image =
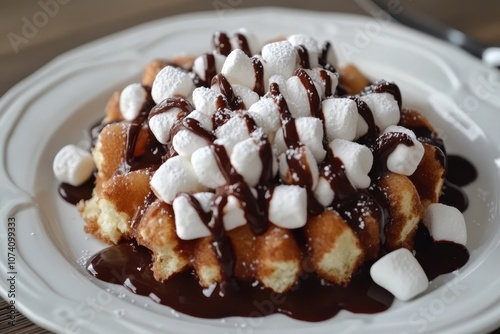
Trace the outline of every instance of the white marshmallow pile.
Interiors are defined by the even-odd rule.
[[[335,195],[328,180],[328,168],[323,163],[329,151],[342,160],[347,178],[356,189],[368,188],[371,182],[369,174],[373,164],[373,155],[370,148],[352,141],[366,134],[368,126],[358,112],[357,103],[353,99],[333,97],[338,84],[338,74],[319,66],[319,56],[325,45],[306,35],[292,35],[287,40],[261,45],[254,35],[243,29],[230,38],[232,50],[227,57],[216,52],[197,57],[194,61],[192,72],[173,66],[167,66],[158,73],[151,87],[151,98],[159,105],[168,98],[182,97],[190,102],[195,110],[185,116],[195,122],[215,139],[213,144],[203,135],[180,127],[173,135],[171,130],[180,120],[181,109],[174,108],[149,118],[149,128],[160,143],[172,146],[178,155],[170,158],[160,166],[151,179],[151,187],[159,199],[173,205],[179,238],[194,239],[209,235],[209,230],[202,222],[186,197],[178,195],[185,193],[193,195],[208,213],[214,205],[214,191],[219,188],[230,186],[214,150],[225,150],[233,171],[239,174],[250,189],[258,186],[266,166],[272,165],[272,179],[279,175],[280,183],[268,191],[268,218],[273,224],[287,228],[300,228],[307,222],[307,192],[311,191],[319,203],[327,207],[333,202]],[[411,131],[398,126],[400,112],[397,102],[391,94],[366,92],[358,97],[371,108],[376,125],[382,134],[389,132],[405,132],[412,138],[414,146],[399,145],[388,158],[388,170],[410,176],[423,156],[423,148]],[[213,119],[221,101],[227,102],[218,85],[196,88],[193,80],[196,76],[205,82],[208,63],[213,61],[216,73],[222,74],[231,86],[233,93],[244,103],[241,111],[230,111],[231,117],[214,128]],[[65,151],[54,160],[54,173],[63,181],[78,184],[88,177],[94,167],[90,155],[74,148]],[[266,94],[260,97],[254,90],[259,83],[253,65],[258,61],[262,64],[264,89],[268,91],[271,83],[276,83],[292,117],[300,142],[298,147],[288,147],[285,141],[276,97]],[[120,94],[120,109],[124,119],[129,121],[136,118],[148,97],[147,89],[137,83],[125,87]],[[223,218],[225,227],[229,230],[246,223],[244,211],[245,203],[240,203],[236,197],[229,195]],[[312,182],[305,187],[298,174],[288,166],[295,159]],[[264,163],[261,159],[261,150],[268,142],[272,148],[272,161]],[[310,68],[301,69],[300,47],[306,48]],[[238,48],[241,35],[247,40],[252,58]],[[325,58],[333,66],[337,65],[334,51],[330,47]],[[323,121],[311,114],[317,107],[322,113]],[[250,117],[258,128],[249,128],[246,117]],[[319,98],[315,107],[310,97],[316,94]],[[319,165],[323,165],[325,176],[320,174]]]
[[[467,233],[465,221],[463,214],[456,208],[440,203],[431,203],[426,209],[423,219],[424,224],[425,224],[434,240],[439,241],[448,241],[463,245],[465,245],[467,241]]]
[[[387,290],[395,296],[398,300],[406,301],[411,299],[423,292],[427,289],[429,282],[425,273],[420,264],[409,250],[405,248],[400,248],[382,257],[373,264],[370,270],[370,274],[374,282]]]
[[[312,182],[310,189],[320,204],[327,206],[333,202],[335,195],[327,178],[320,175],[318,165],[322,163],[327,155],[324,145],[324,137],[329,142],[328,149],[343,162],[346,175],[353,186],[360,189],[367,188],[371,182],[369,174],[373,164],[373,155],[369,148],[352,141],[368,132],[367,124],[358,113],[357,102],[348,98],[336,98],[327,93],[327,81],[334,93],[338,84],[338,74],[319,67],[318,58],[323,46],[310,36],[294,34],[284,41],[269,43],[263,46],[259,55],[259,41],[245,29],[238,32],[246,37],[254,59],[238,48],[238,39],[234,36],[230,38],[233,49],[227,57],[213,52],[216,73],[222,74],[231,86],[233,93],[242,100],[244,108],[216,128],[212,128],[212,120],[222,97],[219,86],[195,88],[191,76],[184,70],[169,66],[159,72],[152,86],[152,97],[157,104],[164,99],[179,96],[190,100],[196,110],[187,116],[194,119],[208,132],[214,135],[216,147],[225,149],[232,167],[250,188],[258,186],[264,165],[260,157],[260,149],[265,135],[273,147],[273,178],[278,173],[283,184],[276,186],[269,194],[269,220],[276,225],[288,228],[296,228],[304,226],[307,220],[307,192],[298,174],[290,169],[289,162],[294,159],[298,161]],[[227,181],[217,160],[213,145],[204,138],[188,130],[180,130],[171,139],[171,129],[178,120],[180,110],[175,108],[165,113],[152,117],[149,126],[159,142],[166,144],[171,140],[174,150],[180,155],[168,160],[156,172],[151,181],[151,186],[159,198],[168,203],[173,203],[180,236],[186,240],[208,234],[208,230],[198,222],[195,227],[187,222],[192,216],[193,210],[186,209],[190,202],[183,197],[176,199],[180,191],[194,194],[206,200],[205,192],[226,186]],[[271,95],[259,97],[254,91],[257,79],[253,62],[257,60],[263,65],[264,89],[268,90],[271,83],[277,83],[293,118],[301,146],[293,148],[286,145],[277,104]],[[393,126],[399,122],[399,108],[396,100],[388,93],[366,93],[360,97],[372,110],[377,127],[382,131],[406,131]],[[238,227],[245,222],[243,210],[237,210],[238,205],[246,205],[232,198],[224,210],[224,222],[230,215]],[[408,151],[403,147],[397,149],[390,158],[391,170],[402,173],[401,160],[414,155],[415,149]],[[193,72],[204,81],[208,54],[194,59]],[[300,70],[300,57],[297,50],[301,45],[306,48],[311,68]],[[311,108],[321,108],[324,121],[311,115]],[[257,130],[249,129],[244,114],[251,117],[257,126]],[[335,54],[330,47],[326,58],[335,66]],[[310,95],[318,93],[319,99],[317,106],[311,106]],[[139,91],[127,92],[123,95],[140,96]],[[233,228],[231,224],[227,224],[226,229]]]
[[[89,179],[93,172],[95,165],[92,157],[90,153],[74,145],[66,145],[57,153],[53,161],[53,171],[55,176],[59,181],[75,186],[79,186]]]

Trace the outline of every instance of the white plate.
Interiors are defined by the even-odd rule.
[[[16,306],[33,321],[54,331],[92,333],[104,332],[239,333],[315,333],[403,333],[438,332],[457,333],[486,332],[500,325],[499,199],[500,131],[500,79],[498,73],[484,67],[476,60],[455,48],[410,30],[378,20],[348,15],[269,9],[202,13],[165,19],[140,26],[86,45],[61,56],[10,90],[0,101],[3,116],[0,121],[1,199],[0,250],[4,255],[7,249],[7,218],[16,218]],[[281,315],[258,319],[233,318],[221,320],[198,319],[179,314],[144,297],[136,296],[119,287],[89,279],[82,265],[89,256],[105,246],[83,233],[83,224],[74,207],[64,202],[57,194],[57,182],[52,175],[51,166],[54,155],[63,144],[80,142],[87,128],[101,116],[107,99],[113,91],[139,79],[143,67],[153,58],[173,56],[180,50],[193,54],[202,53],[210,47],[210,36],[215,30],[234,31],[242,26],[249,27],[264,40],[280,34],[305,33],[334,43],[342,63],[348,56],[372,77],[396,81],[401,88],[406,105],[420,109],[440,130],[450,151],[467,156],[479,169],[479,179],[466,188],[472,204],[466,213],[471,258],[467,265],[457,272],[436,278],[428,292],[416,300],[405,303],[397,302],[386,312],[374,315],[352,314],[344,311],[331,320],[318,323],[300,322]],[[7,257],[2,255],[0,265],[2,278],[8,273]],[[8,284],[3,278],[0,285],[2,295],[7,298]]]

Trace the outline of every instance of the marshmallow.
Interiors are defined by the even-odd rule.
[[[337,68],[337,57],[335,53],[334,49],[330,44],[330,48],[329,46],[326,56],[326,62],[331,65],[335,68]],[[322,51],[328,42],[325,41],[322,45],[321,48]]]
[[[177,96],[185,97],[185,98],[189,97],[195,88],[193,81],[187,72],[179,68],[171,66],[166,66],[158,73],[152,85],[151,95],[153,99],[157,104],[167,98]]]
[[[317,41],[313,38],[307,35],[301,34],[296,34],[291,36],[286,40],[295,47],[302,45],[307,49],[310,68],[318,67],[318,57],[319,53]]]
[[[253,187],[258,184],[262,171],[263,165],[258,145],[253,138],[249,138],[236,144],[232,151],[230,159],[232,165],[238,173],[242,176],[244,180],[249,186]]]
[[[438,241],[443,240],[450,241],[459,244],[465,245],[467,241],[467,233],[465,221],[463,214],[459,210],[454,207],[438,203],[431,203],[426,209],[423,219],[424,224],[425,224],[434,240]]]
[[[398,299],[405,301],[409,300],[426,290],[429,283],[426,274],[418,262],[409,250],[405,248],[401,248],[384,256],[372,265],[370,272],[371,277],[375,283],[389,291]]]
[[[160,166],[151,179],[150,186],[156,195],[165,202],[171,204],[179,193],[184,192],[191,193],[206,190],[198,181],[198,179],[189,159],[181,156],[175,156],[170,158]]]
[[[373,162],[373,155],[370,149],[363,145],[342,139],[334,139],[329,145],[330,148],[335,156],[341,159],[345,167],[345,174],[353,186],[359,189],[363,189],[369,187],[371,181],[368,175],[371,169]]]
[[[69,184],[73,186],[78,186],[88,180],[92,174],[95,167],[94,162],[90,153],[74,145],[67,145],[60,149],[60,150],[56,155],[53,162],[53,170],[54,174],[59,181]]]
[[[240,28],[237,33],[243,36],[246,40],[251,54],[254,55],[260,52],[260,44],[255,34],[254,34],[247,29],[245,28]],[[236,49],[240,47],[239,40],[236,36],[232,36],[230,39],[231,45],[233,49]]]
[[[232,85],[238,84],[246,87],[253,90],[255,84],[256,78],[255,73],[251,59],[240,49],[234,49],[227,57],[222,68],[221,72],[229,82]]]
[[[291,121],[295,122],[295,124],[300,141],[309,148],[317,162],[321,162],[326,156],[326,152],[323,146],[323,126],[320,119],[313,117],[302,117]],[[276,134],[275,140],[275,144],[279,154],[283,152],[287,149],[283,134],[283,130],[281,127]]]
[[[321,98],[326,98],[326,85],[325,80],[330,80],[330,94],[334,94],[338,85],[338,76],[334,73],[330,71],[320,68],[313,68],[311,69],[305,69],[306,72],[310,77],[313,81],[317,89],[320,94]],[[327,79],[323,79],[323,75],[327,77]]]
[[[305,181],[300,179],[300,175],[298,175],[290,170],[288,163],[288,157],[290,159],[299,160],[301,166],[312,180],[311,188],[313,191],[316,187],[318,181],[319,173],[318,167],[315,159],[309,148],[306,146],[302,146],[296,149],[289,149],[287,150],[279,156],[279,168],[280,176],[285,184],[290,184],[303,185]]]
[[[309,100],[309,95],[310,93],[302,83],[301,79],[296,76],[291,76],[286,82],[286,88],[285,92],[282,92],[285,98],[290,112],[294,118],[305,117],[311,115],[311,108]],[[317,86],[317,84],[314,84],[315,88],[317,92],[321,92],[321,87]]]
[[[209,188],[214,189],[226,185],[226,180],[219,167],[218,163],[217,158],[211,146],[206,146],[200,148],[192,153],[191,160],[194,172],[199,182]]]
[[[257,126],[261,127],[264,132],[268,136],[275,133],[280,127],[280,116],[279,112],[278,107],[272,98],[263,97],[249,107],[247,112],[254,120]]]
[[[325,207],[327,207],[333,202],[335,195],[335,194],[330,184],[330,182],[323,176],[321,174],[318,180],[318,183],[314,191],[314,195],[316,199],[319,203]]]
[[[408,146],[404,144],[399,144],[387,158],[387,168],[392,172],[408,176],[412,175],[415,171],[424,155],[425,149],[423,145],[417,139],[413,131],[401,126],[392,125],[386,128],[383,134],[398,132],[407,134],[412,140],[414,146]]]
[[[398,124],[400,117],[400,110],[397,102],[392,94],[388,93],[373,93],[369,94],[360,96],[360,99],[366,103],[370,108],[373,114],[375,124],[379,127],[380,131],[384,131],[388,126]]]
[[[268,217],[270,222],[283,228],[290,229],[303,227],[307,221],[307,193],[306,189],[295,185],[279,185],[274,188],[269,204]]]
[[[149,121],[149,127],[152,132],[155,136],[158,141],[163,144],[167,144],[170,139],[171,130],[175,123],[178,121],[179,117],[178,117],[182,110],[179,108],[173,108],[169,110],[153,116]]]
[[[358,122],[358,111],[356,102],[351,99],[345,98],[331,98],[322,101],[322,110],[324,118],[326,133],[326,137],[329,142],[335,139],[344,139],[350,141],[354,140],[356,136],[356,130]]]
[[[197,110],[210,117],[214,114],[217,109],[217,103],[218,99],[222,98],[224,96],[222,94],[216,91],[209,88],[203,87],[199,87],[194,90],[192,94],[193,104]]]
[[[175,216],[176,232],[179,238],[183,240],[190,240],[212,235],[210,231],[201,219],[198,213],[185,196],[177,196],[173,203],[173,207]],[[245,212],[242,208],[242,204],[237,197],[230,195],[227,198],[227,202],[222,210],[224,229],[229,231],[246,224]],[[209,192],[202,192],[193,194],[200,204],[203,211],[207,213],[211,212],[211,206],[213,201],[218,202],[221,198],[214,198],[214,194]],[[213,224],[213,216],[208,224]]]
[[[237,172],[242,176],[244,180],[249,186],[253,187],[257,185],[260,179],[264,166],[260,154],[260,145],[265,145],[265,142],[261,138],[254,138],[256,137],[253,133],[251,138],[249,138],[240,142],[235,145],[231,153],[230,160],[232,165]],[[276,175],[278,167],[276,157],[273,153],[271,162],[274,176]]]
[[[270,76],[268,79],[269,86],[273,83],[274,83],[278,84],[280,92],[286,99],[286,84],[287,78],[286,78],[282,75],[277,74]]]
[[[192,69],[195,74],[202,80],[205,81],[207,80],[206,76],[206,72],[208,64],[206,64],[206,57],[211,55],[214,57],[215,67],[216,73],[220,73],[221,71],[226,58],[224,55],[217,53],[213,52],[215,53],[207,55],[202,55],[196,58],[193,63],[193,67]]]
[[[358,139],[366,134],[368,134],[367,133],[369,129],[368,125],[362,116],[358,114],[356,128],[356,132],[355,139]]]
[[[242,208],[242,204],[236,196],[229,195],[227,198],[227,202],[223,210],[223,222],[225,230],[229,231],[238,227],[245,225],[247,221],[246,222],[245,212]]]
[[[238,115],[235,115],[225,123],[221,126],[216,129],[215,133],[218,139],[222,139],[223,144],[230,153],[234,146],[234,145],[241,141],[250,138],[248,129],[247,124],[244,118]]]
[[[172,145],[175,151],[180,155],[185,156],[189,156],[195,151],[199,148],[206,146],[210,144],[206,139],[189,130],[182,129],[176,133],[172,140]],[[210,131],[212,127],[211,119],[209,117],[197,110],[193,110],[186,118],[196,119],[205,130]]]
[[[199,238],[206,237],[211,235],[210,231],[201,218],[197,210],[193,207],[188,199],[184,196],[177,196],[173,202],[173,208],[175,216],[175,223],[177,236],[183,240],[191,240]],[[193,196],[199,203],[202,210],[206,213],[211,212],[211,204],[214,194],[209,192],[201,192],[193,194]]]
[[[267,76],[270,77],[275,74],[279,74],[287,78],[292,76],[296,68],[297,59],[297,55],[294,47],[287,41],[281,41],[267,44],[263,47],[261,53],[262,57],[266,64]]]
[[[235,95],[240,97],[244,105],[244,109],[248,109],[250,107],[259,100],[259,95],[249,88],[238,84],[235,84],[231,86]]]
[[[124,119],[128,121],[134,120],[139,114],[143,106],[147,99],[147,92],[144,88],[140,83],[134,83],[125,87],[120,94],[119,104],[121,113]]]

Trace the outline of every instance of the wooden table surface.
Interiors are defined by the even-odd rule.
[[[28,1],[0,0],[0,31],[3,36],[0,40],[0,97],[10,88],[58,55],[75,47],[98,38],[147,21],[177,14],[198,11],[215,11],[217,1],[174,0],[107,0],[103,1],[91,0],[50,0]],[[469,1],[465,0],[417,0],[399,0],[409,10],[418,10],[433,17],[442,22],[455,27],[474,37],[484,43],[500,46],[500,1],[496,0]],[[219,0],[223,3],[238,4],[237,8],[245,8],[268,5],[326,11],[352,13],[366,15],[360,5],[364,0],[340,0],[332,1],[310,0],[291,1],[281,0],[275,1],[253,0]],[[16,326],[9,326],[5,320],[7,315],[6,302],[0,299],[0,333],[25,333],[29,334],[49,332],[35,325],[19,313]],[[39,14],[41,21],[35,31],[22,31],[27,20],[31,22],[40,11],[49,13],[45,22]],[[500,334],[498,329],[495,334]]]

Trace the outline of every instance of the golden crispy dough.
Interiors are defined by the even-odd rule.
[[[403,247],[413,251],[414,236],[418,225],[423,216],[424,210],[417,191],[415,187],[408,177],[398,174],[388,172],[378,181],[378,185],[386,199],[389,216],[385,228],[385,246],[389,251]]]
[[[401,112],[401,116],[400,118],[399,125],[409,128],[426,128],[432,133],[436,136],[438,136],[437,132],[429,121],[422,114],[415,110],[403,108]]]
[[[380,245],[380,221],[376,214],[368,211],[367,215],[363,216],[363,229],[356,229],[355,232],[365,253],[365,260],[372,260],[377,259],[379,255]],[[368,206],[364,210],[369,210]]]
[[[233,245],[237,260],[234,268],[236,277],[241,280],[252,280],[255,276],[255,238],[248,224],[239,227],[228,232],[227,233]]]
[[[195,58],[191,56],[178,56],[173,58],[168,61],[163,59],[156,59],[152,61],[148,64],[144,70],[142,80],[142,84],[146,86],[152,86],[155,78],[159,71],[168,65],[177,66],[187,70],[191,69]]]
[[[235,277],[241,280],[252,280],[255,276],[255,238],[248,225],[245,225],[227,232],[226,232],[232,244],[235,256],[235,262],[234,273]],[[203,287],[207,287],[214,283],[222,281],[222,275],[219,263],[212,246],[212,237],[206,237],[195,241],[193,256],[193,265],[200,281],[200,283]]]
[[[104,122],[108,122],[119,121],[123,120],[119,102],[120,98],[120,92],[116,91],[118,92],[114,92],[108,101],[105,109],[106,115]]]
[[[93,157],[98,171],[96,183],[99,190],[101,184],[111,178],[117,171],[122,164],[125,158],[127,141],[127,137],[130,125],[130,122],[124,121],[116,123],[111,123],[105,126],[100,133],[96,144],[92,152]],[[149,133],[146,128],[141,128],[141,129],[134,148],[134,157],[142,155],[145,150]]]
[[[169,60],[169,63],[175,66],[177,66],[187,70],[189,70],[192,68],[195,58],[195,57],[188,55],[179,55],[174,57]]]
[[[155,59],[148,64],[144,70],[142,80],[142,84],[147,86],[151,86],[152,85],[155,78],[159,71],[169,64],[168,63],[167,61],[162,59]]]
[[[344,67],[340,69],[339,74],[340,73],[339,81],[344,87],[349,95],[355,95],[361,92],[364,88],[370,84],[368,80],[359,70],[354,64],[349,64]]]
[[[440,150],[434,146],[429,144],[423,143],[425,150],[424,155],[419,165],[414,173],[409,177],[415,186],[421,199],[422,205],[426,208],[429,204],[438,202],[441,195],[443,186],[445,179],[445,169],[442,163],[436,157],[442,154]],[[445,159],[443,155],[441,159]]]
[[[130,223],[137,210],[141,209],[146,197],[150,191],[149,183],[151,175],[147,170],[140,170],[124,174],[117,174],[103,184],[100,195],[97,199],[92,199],[86,202],[85,206],[89,205],[88,215],[85,208],[82,213],[86,223],[85,231],[93,234],[100,239],[109,243],[117,244],[121,239],[131,238],[131,232]],[[92,214],[94,210],[98,210],[98,214]],[[97,204],[97,207],[91,206]]]
[[[121,122],[119,123],[113,123],[106,125],[100,133],[96,144],[92,152],[93,158],[96,164],[97,170],[98,170],[96,183],[100,188],[100,185],[112,177],[121,165],[125,156],[125,151],[128,126],[127,122]]]
[[[195,270],[201,286],[206,288],[215,283],[222,282],[222,274],[219,262],[214,252],[212,244],[212,237],[203,237],[205,238],[196,239],[193,251],[192,264]]]
[[[192,251],[192,242],[180,240],[176,233],[174,215],[172,206],[160,200],[156,200],[146,208],[142,217],[136,226],[133,226],[133,233],[139,245],[145,246],[153,252],[153,270],[155,279],[159,281],[164,281],[174,274],[183,271],[190,263],[190,258]]]
[[[310,262],[318,275],[323,278],[336,284],[343,285],[347,285],[350,281],[352,276],[364,261],[365,256],[363,248],[360,243],[358,238],[353,231],[337,212],[328,210],[315,217],[309,219],[305,227],[305,231],[307,239]]]
[[[292,232],[288,230],[273,225],[262,235],[256,237],[255,251],[256,261],[256,278],[265,286],[276,292],[281,293],[285,292],[293,287],[301,273],[302,254]]]

